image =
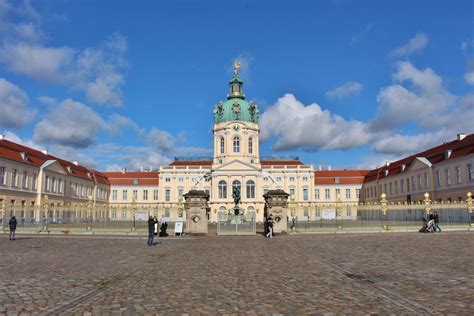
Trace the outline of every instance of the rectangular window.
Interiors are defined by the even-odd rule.
[[[294,197],[295,195],[295,189],[294,188],[290,188],[290,197]]]
[[[117,200],[117,190],[112,190],[112,200],[115,201]]]
[[[295,181],[295,177],[289,177],[289,181]]]
[[[424,173],[424,183],[425,189],[428,189],[429,187],[429,178],[427,173]]]
[[[122,200],[127,201],[128,199],[128,190],[123,190],[122,193]]]
[[[148,190],[143,190],[143,200],[146,201],[148,200]]]
[[[171,178],[167,177],[166,179],[165,177],[165,182],[170,182],[171,180]]]
[[[436,172],[436,186],[439,187],[441,186],[440,179],[440,174],[439,170],[437,171]]]
[[[447,185],[451,185],[450,169],[448,167],[446,170],[445,168],[446,183]]]
[[[360,189],[356,189],[356,198],[359,199],[360,197]]]
[[[58,183],[59,193],[63,193],[63,183],[62,179],[58,179]]]
[[[133,190],[132,194],[133,198],[133,199],[137,200],[138,196],[138,190]]]
[[[304,208],[303,213],[304,213],[304,217],[309,217],[309,212],[307,208]]]
[[[7,174],[6,167],[0,166],[0,184],[2,185],[6,185],[7,179]]]
[[[308,177],[302,177],[303,182],[304,181],[308,181]]]
[[[276,177],[276,181],[281,182],[282,181],[282,177]]]
[[[387,194],[388,193],[387,188],[387,183],[385,183],[384,186],[384,193]]]
[[[412,191],[415,191],[415,178],[413,175],[411,178],[411,187]]]
[[[469,163],[465,166],[467,166],[467,172],[468,180],[469,182],[473,182],[474,180],[473,167],[472,163]]]
[[[320,199],[320,189],[315,189],[315,199],[318,200]]]
[[[350,189],[346,189],[346,199],[351,199],[351,190]]]
[[[166,189],[165,192],[165,201],[169,202],[171,198],[171,191],[170,189]]]
[[[348,208],[346,210],[346,215],[347,217],[351,217],[351,210],[352,209]]]
[[[179,182],[183,182],[184,180],[184,178],[183,177],[179,177],[178,180]]]
[[[417,175],[418,185],[418,189],[421,190],[422,188],[422,184],[421,175]]]
[[[17,169],[14,169],[12,175],[12,186],[17,187],[18,185],[18,173]]]
[[[404,181],[402,178],[400,181],[400,192],[403,193],[404,193]]]
[[[153,198],[156,202],[158,199],[158,190],[154,190],[153,193]]]
[[[52,182],[53,192],[55,192],[56,194],[57,190],[57,182],[55,177],[52,178]]]
[[[24,189],[27,189],[28,187],[28,179],[29,181],[28,172],[26,171],[24,171],[23,176],[23,181],[22,185]]]
[[[398,181],[395,181],[394,184],[395,195],[398,195]]]
[[[168,209],[165,209],[165,214],[164,214],[166,218],[169,218],[170,216],[170,209],[166,208]]]
[[[126,210],[122,210],[122,219],[126,219],[127,217],[127,211]]]
[[[117,216],[117,212],[115,208],[112,209],[112,215],[111,213],[112,216],[111,217],[115,219]]]
[[[317,209],[316,212],[316,217],[320,217],[320,209]]]
[[[178,191],[178,197],[183,197],[184,191],[182,188],[179,188]]]
[[[389,191],[390,197],[393,193],[392,192],[392,182],[390,182],[389,185]]]
[[[409,180],[410,182],[409,178],[406,179],[407,189],[407,193],[410,192],[410,185]]]
[[[50,180],[49,176],[46,176],[46,189],[45,189],[48,193],[50,190]]]
[[[325,189],[325,199],[328,200],[330,199],[330,189]]]
[[[341,198],[340,189],[336,189],[335,191],[336,195],[336,198],[339,199]]]
[[[458,184],[462,183],[462,177],[461,170],[460,166],[456,166],[456,176],[457,182]]]
[[[37,175],[35,174],[33,174],[32,183],[32,189],[35,190],[37,189]]]
[[[308,190],[307,188],[303,188],[303,199],[304,201],[308,201],[309,197],[308,194]]]

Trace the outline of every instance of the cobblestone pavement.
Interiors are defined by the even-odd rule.
[[[378,313],[383,314],[418,314],[437,313],[470,314],[474,309],[474,266],[473,262],[474,234],[469,232],[435,234],[359,234],[278,236],[272,239],[255,236],[202,237],[163,239],[155,247],[147,247],[145,237],[51,236],[33,236],[19,235],[16,241],[9,241],[4,234],[0,238],[1,267],[0,272],[0,315],[47,314],[110,314],[114,315],[155,314],[273,314],[345,313],[354,314]]]

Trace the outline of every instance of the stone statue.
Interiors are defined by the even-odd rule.
[[[237,186],[236,185],[233,189],[233,197],[235,206],[237,206],[240,202],[241,197],[240,192],[240,188]]]

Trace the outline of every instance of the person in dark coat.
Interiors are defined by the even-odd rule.
[[[434,227],[437,232],[441,232],[441,229],[439,225],[439,216],[436,210],[433,215],[434,223]]]
[[[10,240],[15,240],[15,233],[17,225],[17,221],[15,216],[12,216],[9,222],[9,227],[10,231],[9,236],[10,236]]]
[[[149,216],[148,223],[148,243],[147,241],[148,246],[152,246],[153,244],[154,237],[155,221],[152,216]]]

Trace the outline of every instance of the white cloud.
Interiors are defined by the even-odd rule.
[[[380,139],[373,144],[372,149],[377,153],[400,155],[408,155],[416,153],[438,145],[446,141],[452,140],[455,134],[445,130],[440,130],[440,131],[424,133],[415,135],[406,135],[396,134]]]
[[[393,50],[390,55],[393,57],[402,57],[411,55],[415,53],[421,53],[429,42],[428,36],[426,34],[422,33],[417,33],[414,37],[409,40],[409,42]]]
[[[171,150],[174,146],[174,139],[172,135],[168,132],[164,131],[162,131],[156,128],[152,128],[149,132],[144,135],[145,141],[148,143],[154,148],[160,151],[166,151]]]
[[[468,69],[468,70],[464,76],[464,78],[468,84],[473,85],[474,85],[474,58],[471,58],[469,62]]]
[[[64,85],[73,89],[83,91],[88,101],[98,105],[119,106],[123,104],[123,97],[122,88],[125,81],[123,72],[127,66],[124,56],[128,47],[126,38],[118,34],[114,34],[98,47],[90,47],[83,49],[79,49],[66,46],[53,46],[46,43],[46,37],[42,32],[40,23],[41,17],[28,1],[12,9],[6,7],[5,2],[0,4],[0,32],[3,36],[0,46],[0,63],[4,63],[10,71],[24,75],[46,83]],[[15,21],[8,16],[10,11],[14,11],[25,20]]]
[[[48,113],[45,116],[35,127],[33,139],[38,142],[56,144],[78,148],[84,148],[89,146],[94,143],[95,136],[101,129],[106,124],[100,115],[87,106],[79,102],[76,102],[70,99],[66,99]]]
[[[408,81],[411,85],[410,89],[398,84],[393,84],[380,90],[376,100],[379,104],[376,117],[371,124],[372,129],[379,130],[383,130],[393,128],[405,122],[413,122],[424,128],[430,128],[433,124],[432,115],[441,113],[454,103],[456,97],[449,92],[443,85],[442,78],[429,68],[422,70],[418,69],[408,62],[400,62],[396,66],[393,78],[396,82],[402,83]]]
[[[37,97],[37,101],[43,104],[47,105],[52,106],[56,104],[57,104],[57,100],[55,98],[47,96],[39,96],[41,97]]]
[[[347,149],[362,146],[370,142],[374,137],[367,127],[366,123],[353,120],[348,121],[340,116],[332,114],[327,110],[323,110],[319,105],[315,103],[305,106],[291,94],[286,94],[263,113],[260,121],[261,131],[261,139],[265,140],[276,136],[276,142],[273,147],[276,150],[287,150],[301,148],[308,150],[331,149]]]
[[[332,90],[326,91],[325,96],[329,98],[340,99],[350,96],[360,94],[363,88],[363,86],[361,83],[357,82],[350,81]]]
[[[139,131],[139,127],[137,123],[136,123],[131,119],[127,117],[114,113],[108,118],[107,123],[104,127],[105,130],[112,134],[117,135],[121,135],[125,130],[130,129],[137,132]]]
[[[36,111],[27,107],[29,99],[26,93],[17,86],[2,78],[0,78],[0,127],[5,128],[21,128],[27,125],[32,120],[36,113]]]

